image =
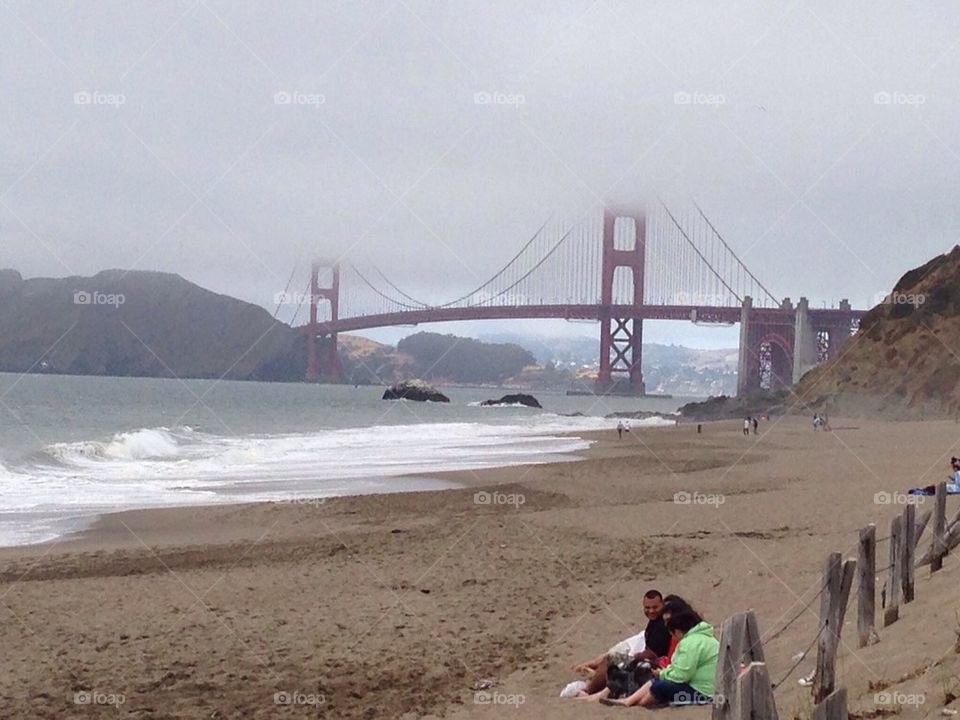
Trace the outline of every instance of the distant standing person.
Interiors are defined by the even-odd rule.
[[[755,416],[752,420],[753,431],[754,435],[758,435],[758,430],[759,422],[758,420]]]
[[[622,437],[625,427],[623,421],[619,421],[617,427],[618,437],[622,439]]]
[[[743,431],[744,436],[748,436],[750,433],[751,421],[751,417],[744,418]]]

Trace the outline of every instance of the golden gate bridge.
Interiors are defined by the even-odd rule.
[[[548,220],[495,274],[471,291],[441,304],[422,301],[393,282],[379,267],[362,268],[338,261],[317,261],[311,268],[309,321],[299,329],[307,336],[307,381],[344,382],[337,344],[338,333],[374,328],[455,321],[553,318],[599,322],[599,365],[596,392],[643,394],[642,345],[644,320],[669,320],[740,325],[739,394],[788,385],[820,362],[837,357],[865,311],[853,310],[846,299],[836,308],[811,308],[804,297],[795,306],[790,299],[778,299],[746,266],[696,202],[679,213],[662,203],[651,211],[613,206],[577,222]]]

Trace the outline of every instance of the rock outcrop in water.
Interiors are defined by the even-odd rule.
[[[481,403],[482,406],[495,406],[520,405],[532,408],[542,408],[542,406],[536,398],[528,394],[508,394],[497,400],[492,399],[486,400]]]
[[[449,398],[424,381],[415,379],[401,382],[387,388],[383,395],[382,400],[408,400],[420,402],[441,402],[446,403],[450,402]]]

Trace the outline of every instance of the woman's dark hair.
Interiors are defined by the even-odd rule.
[[[664,598],[664,603],[662,612],[671,615],[671,617],[683,612],[687,612],[692,614],[698,618],[698,622],[702,620],[702,616],[685,600],[679,596],[675,595],[669,595]]]
[[[671,613],[686,609],[692,609],[689,603],[678,595],[670,594],[663,599],[665,612],[668,608]]]
[[[687,609],[672,614],[670,619],[667,624],[668,630],[672,632],[678,630],[685,634],[700,623],[702,620],[699,615],[689,609]]]

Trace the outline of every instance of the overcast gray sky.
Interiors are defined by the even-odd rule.
[[[695,197],[752,270],[777,294],[829,304],[844,296],[863,307],[911,267],[955,245],[960,229],[960,134],[960,4],[949,2],[649,2],[618,0],[252,2],[241,0],[0,1],[0,264],[33,276],[87,275],[111,267],[172,271],[209,288],[270,307],[296,264],[303,284],[311,256],[345,254],[359,262],[372,258],[411,294],[453,298],[502,266],[551,213],[573,218],[608,199],[629,204],[657,194]],[[729,345],[736,336],[679,324],[650,323],[646,339]],[[557,322],[522,326],[547,332],[595,333],[594,327]],[[505,329],[502,324],[446,328],[479,332]],[[476,93],[499,94],[500,103],[476,103]]]

